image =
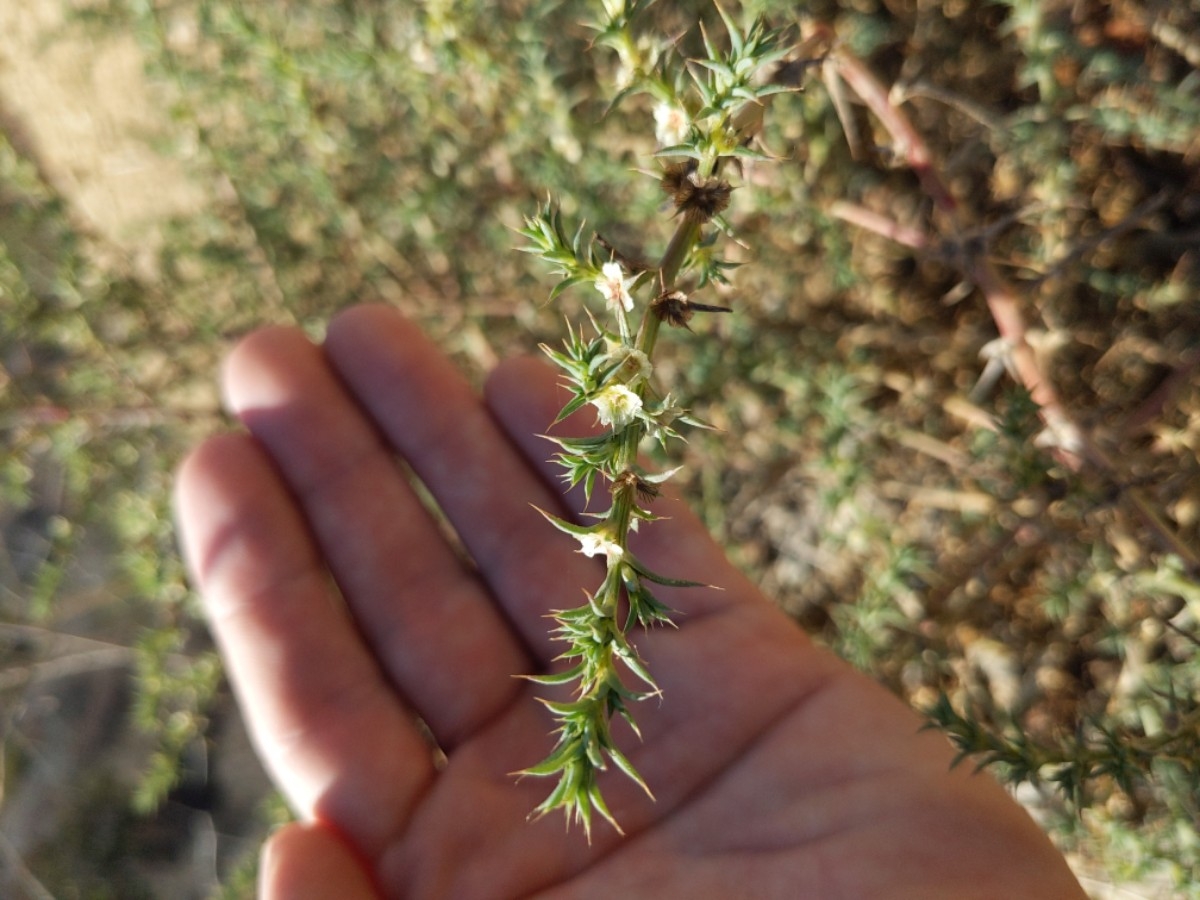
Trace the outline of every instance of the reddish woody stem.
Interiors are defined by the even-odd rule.
[[[1070,416],[1049,378],[1045,375],[1027,338],[1027,329],[1016,291],[983,253],[965,253],[959,262],[964,274],[981,290],[1000,334],[1008,346],[1010,367],[1038,406],[1042,420],[1053,440],[1057,459],[1075,472],[1088,465],[1112,477],[1117,473],[1112,460]],[[839,44],[829,58],[837,73],[856,93],[891,135],[899,156],[915,172],[925,192],[958,230],[965,230],[959,216],[962,208],[936,169],[928,145],[901,109],[892,103],[888,91],[864,63]],[[893,222],[883,216],[852,204],[838,203],[832,214],[919,251],[930,247],[932,242],[923,231]],[[1130,489],[1126,496],[1146,522],[1189,567],[1200,570],[1200,555],[1181,541],[1140,489]],[[817,28],[832,34],[826,25]]]
[[[1056,452],[1061,461],[1073,470],[1079,470],[1087,459],[1108,469],[1108,462],[1066,412],[1051,382],[1041,371],[1033,350],[1026,340],[1027,329],[1020,310],[1016,292],[982,254],[967,254],[962,265],[965,274],[983,293],[1001,336],[1008,345],[1011,364],[1017,376],[1039,406],[1043,420],[1055,440]],[[934,166],[928,145],[903,112],[891,102],[886,88],[864,64],[840,45],[830,57],[838,73],[863,101],[889,132],[900,156],[917,175],[924,189],[940,211],[957,220],[961,208]],[[888,223],[886,219],[842,205],[840,211],[857,224],[889,236],[910,247],[918,248],[928,244],[927,238],[916,230]]]

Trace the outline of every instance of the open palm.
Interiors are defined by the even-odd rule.
[[[179,471],[177,504],[185,549],[259,752],[301,819],[272,838],[261,881],[267,897],[509,898],[760,897],[848,898],[1083,897],[1065,865],[1028,816],[988,777],[950,768],[951,748],[897,700],[812,643],[733,568],[681,502],[663,497],[654,509],[668,518],[639,534],[636,552],[651,568],[724,588],[662,591],[680,626],[640,636],[636,643],[663,691],[663,701],[637,707],[643,740],[624,734],[622,745],[657,797],[653,801],[617,771],[602,776],[602,787],[625,837],[601,825],[590,844],[555,817],[525,820],[552,784],[510,775],[546,755],[551,722],[518,674],[545,671],[560,648],[547,639],[547,611],[574,605],[603,573],[530,507],[572,514],[539,437],[560,406],[553,374],[534,359],[506,362],[491,375],[482,400],[415,327],[387,308],[363,306],[337,316],[320,348],[293,329],[267,329],[244,340],[225,366],[225,397],[250,432],[213,437],[194,451]],[[453,524],[457,540],[427,512],[398,457],[411,468]]]

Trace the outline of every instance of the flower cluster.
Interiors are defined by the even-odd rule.
[[[549,202],[524,224],[525,250],[545,260],[559,277],[551,298],[574,285],[592,285],[604,300],[604,326],[589,312],[592,338],[571,327],[562,349],[541,348],[563,373],[570,395],[555,424],[588,405],[594,409],[599,432],[577,437],[552,437],[567,486],[581,486],[590,507],[598,484],[607,486],[609,509],[587,513],[588,525],[542,513],[550,523],[579,542],[579,553],[605,560],[606,576],[581,607],[554,612],[554,636],[568,646],[560,658],[566,670],[529,678],[544,685],[575,685],[573,701],[542,700],[558,722],[556,746],[544,760],[519,774],[558,777],[558,783],[534,814],[561,809],[589,833],[594,812],[618,827],[601,794],[596,776],[611,763],[649,793],[649,789],[612,737],[611,722],[616,715],[638,732],[628,705],[660,692],[629,637],[631,628],[670,623],[669,610],[653,595],[652,585],[699,586],[694,582],[666,577],[649,570],[630,549],[629,536],[641,523],[655,520],[650,507],[662,484],[678,470],[650,473],[639,464],[639,449],[645,439],[665,443],[679,436],[676,425],[704,426],[654,385],[652,359],[661,324],[687,327],[695,312],[728,312],[727,307],[695,302],[681,287],[681,279],[695,279],[691,292],[725,281],[724,273],[735,265],[714,255],[714,242],[730,229],[722,219],[734,189],[721,170],[734,158],[763,157],[752,145],[767,98],[783,89],[771,83],[770,71],[786,52],[780,35],[757,22],[744,31],[718,7],[726,28],[728,50],[721,50],[704,34],[707,58],[686,62],[673,55],[670,42],[640,39],[632,31],[636,13],[648,4],[639,0],[606,0],[597,43],[617,50],[621,68],[619,100],[638,92],[651,95],[657,136],[663,141],[661,187],[674,206],[675,229],[656,263],[633,263],[597,236],[585,237],[582,225],[569,237],[557,209]],[[636,330],[632,320],[641,306]]]

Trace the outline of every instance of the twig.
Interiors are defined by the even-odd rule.
[[[18,428],[48,428],[63,425],[69,422],[85,422],[92,428],[111,430],[136,430],[177,422],[217,420],[222,416],[221,410],[216,407],[173,408],[161,405],[131,405],[106,408],[69,407],[44,403],[14,410],[0,417],[0,431]]]
[[[1087,253],[1097,248],[1108,240],[1121,235],[1135,227],[1138,223],[1163,207],[1169,198],[1169,193],[1164,190],[1152,195],[1115,225],[1085,241],[1080,241],[1069,251],[1029,282],[1030,287],[1036,287],[1060,274],[1063,270]]]
[[[1018,308],[1015,294],[990,263],[980,258],[978,253],[956,254],[965,273],[983,292],[1007,350],[1006,364],[1016,375],[1038,405],[1060,460],[1076,471],[1082,467],[1083,451],[1095,449],[1088,447],[1081,431],[1065,413],[1050,382],[1042,375],[1032,348],[1026,340],[1026,327]],[[891,239],[914,250],[926,250],[932,241],[920,229],[902,225],[882,215],[851,203],[837,202],[830,209],[834,216]]]
[[[998,131],[1002,129],[1002,125],[989,111],[957,94],[943,89],[929,82],[922,80],[917,80],[912,82],[898,83],[892,88],[893,102],[898,105],[913,97],[923,97],[948,106],[979,123],[990,131]]]
[[[932,165],[932,157],[926,143],[907,118],[890,100],[888,91],[866,66],[839,44],[831,55],[831,61],[837,73],[859,96],[885,127],[894,141],[896,155],[914,171],[926,192],[940,210],[951,215],[957,214],[958,204]]]
[[[962,253],[959,264],[965,276],[980,289],[1007,349],[1009,367],[1037,405],[1056,458],[1074,472],[1089,466],[1116,480],[1118,470],[1111,459],[1076,422],[1061,401],[1050,379],[1045,375],[1027,338],[1027,329],[1017,292],[982,252]],[[885,127],[895,143],[900,158],[915,172],[924,190],[955,227],[961,227],[960,206],[935,167],[928,145],[870,69],[841,45],[837,45],[830,58],[835,69]],[[1200,570],[1200,555],[1178,537],[1142,491],[1133,488],[1125,493],[1138,513],[1191,570]],[[919,250],[929,246],[929,238],[919,231],[890,222],[884,217],[844,203],[835,207],[835,214]],[[1156,207],[1149,200],[1142,216]],[[827,25],[818,27],[832,34]]]
[[[1180,391],[1191,382],[1200,366],[1200,347],[1194,347],[1185,352],[1179,365],[1163,380],[1125,421],[1120,430],[1121,437],[1130,437],[1140,432],[1161,415],[1163,411]]]
[[[0,671],[0,692],[32,683],[39,684],[89,673],[117,668],[132,664],[135,658],[135,652],[129,648],[114,646],[105,648],[77,652],[11,669]]]
[[[915,227],[902,225],[887,217],[859,205],[843,201],[835,201],[829,210],[833,216],[884,237],[916,251],[924,251],[928,249],[930,241],[926,233]]]
[[[0,622],[0,635],[39,644],[48,659],[40,659],[25,665],[14,666],[0,671],[0,691],[30,683],[38,683],[85,673],[120,667],[134,662],[136,655],[134,648],[66,632],[12,622]]]

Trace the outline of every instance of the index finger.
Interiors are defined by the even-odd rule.
[[[533,507],[563,513],[562,492],[546,483],[524,458],[459,371],[419,330],[390,307],[366,305],[342,313],[331,323],[324,346],[328,359],[350,393],[366,410],[396,452],[404,458],[444,512],[508,620],[543,666],[560,651],[548,634],[546,616],[550,610],[577,604],[584,588],[597,581],[599,567],[560,541]]]

